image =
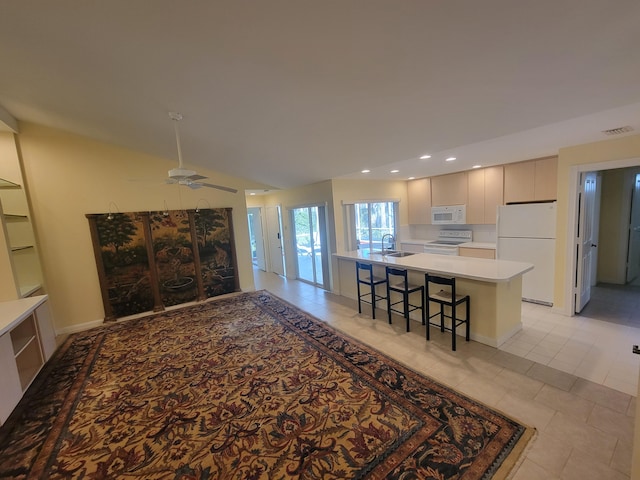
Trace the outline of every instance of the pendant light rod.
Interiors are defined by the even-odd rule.
[[[182,114],[175,112],[169,112],[170,119],[174,121],[174,130],[176,138],[177,149],[179,164],[179,168],[183,168],[183,164],[181,148],[179,133],[178,126],[178,122],[182,120],[183,117]]]

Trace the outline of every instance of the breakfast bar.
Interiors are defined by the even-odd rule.
[[[358,250],[336,253],[338,269],[337,273],[339,294],[352,299],[357,299],[356,273],[355,268],[356,261],[371,263],[379,276],[384,276],[384,270],[387,265],[406,269],[413,283],[424,283],[424,274],[427,273],[456,278],[458,292],[471,296],[471,339],[490,346],[498,347],[521,329],[522,275],[535,267],[530,263],[423,253],[407,254],[402,252],[385,254]],[[382,301],[379,308],[386,308],[386,302]]]

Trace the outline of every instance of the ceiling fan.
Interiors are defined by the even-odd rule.
[[[199,181],[209,177],[198,175],[196,171],[184,168],[183,164],[181,148],[178,129],[178,123],[183,117],[181,113],[170,112],[169,116],[174,122],[174,127],[176,138],[179,164],[177,168],[172,169],[168,171],[168,177],[165,183],[184,185],[192,189],[197,189],[203,187],[213,188],[233,193],[237,193],[238,190],[233,188]]]

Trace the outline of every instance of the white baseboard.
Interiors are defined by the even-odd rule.
[[[80,324],[78,324],[66,327],[60,329],[56,329],[56,336],[63,335],[67,335],[84,331],[97,327],[104,325],[104,319],[100,319]]]

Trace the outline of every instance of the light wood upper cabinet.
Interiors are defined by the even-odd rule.
[[[503,204],[503,166],[498,166],[481,169],[472,170],[468,172],[468,187],[467,224],[496,224],[496,207]]]
[[[431,224],[431,182],[429,178],[421,178],[423,179],[412,180],[408,182],[408,220],[409,224]]]
[[[467,172],[459,172],[457,173],[431,177],[432,206],[459,205],[468,203],[468,195]]]
[[[503,166],[484,168],[485,176],[485,211],[484,224],[495,224],[497,216],[497,207],[504,204],[504,170]]]
[[[552,157],[548,158],[535,160],[534,197],[534,200],[538,201],[553,200],[557,200],[557,157]]]
[[[546,158],[504,165],[504,202],[508,203],[553,200],[557,199],[557,157]]]
[[[468,202],[466,212],[468,224],[480,224],[484,223],[485,213],[485,204],[484,200],[485,196],[485,174],[484,169],[476,169],[468,172]]]

